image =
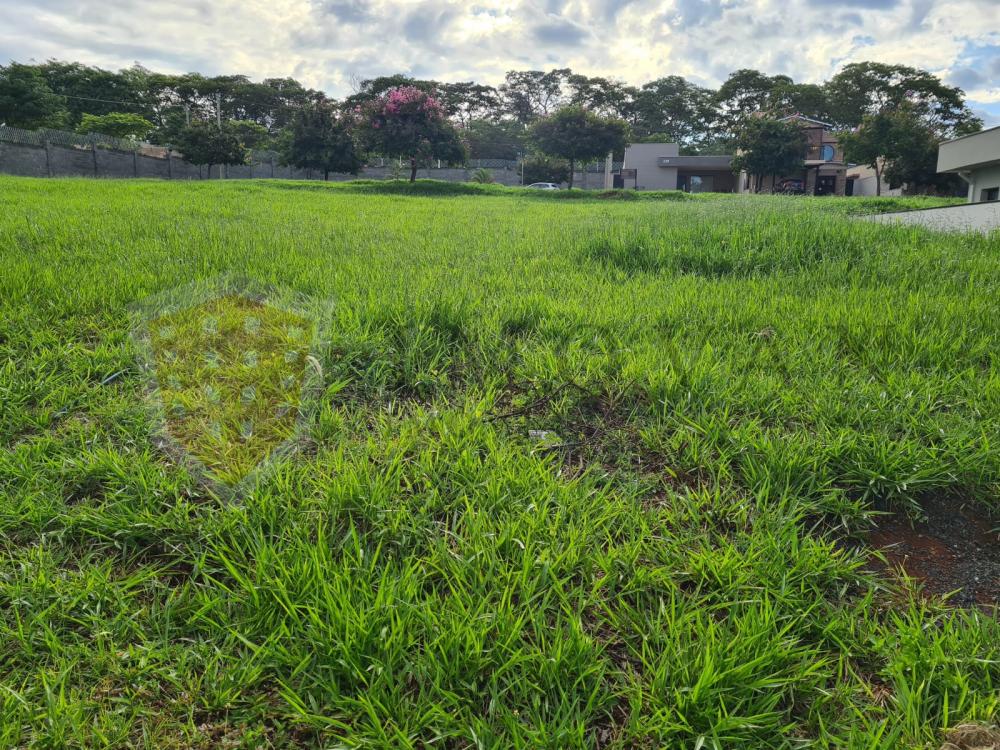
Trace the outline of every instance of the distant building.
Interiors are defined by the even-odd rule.
[[[629,146],[626,150],[621,175],[616,176],[616,186],[644,190],[681,190],[694,193],[703,192],[737,192],[737,179],[732,170],[732,156],[726,155],[698,156],[680,156],[678,143],[637,143]]]
[[[1000,126],[940,143],[939,147],[937,171],[957,174],[968,183],[967,202],[983,202],[1000,200]]]
[[[883,173],[877,178],[874,168],[866,165],[849,164],[847,169],[845,195],[894,197],[904,195],[901,187],[892,188]],[[881,179],[881,191],[878,190],[877,183]]]
[[[842,150],[830,124],[797,114],[778,119],[782,121],[798,123],[806,132],[808,144],[803,169],[788,174],[764,177],[759,190],[765,192],[797,193],[812,195],[841,195],[850,194],[846,173],[847,169]],[[741,192],[751,192],[753,188],[749,175],[741,173],[739,183]]]

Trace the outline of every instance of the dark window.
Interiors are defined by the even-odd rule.
[[[991,188],[985,189],[981,191],[981,201],[997,201],[1000,197],[1000,187],[995,187]]]

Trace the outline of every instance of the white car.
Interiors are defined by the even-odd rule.
[[[549,182],[537,182],[531,184],[527,186],[528,188],[544,190],[557,190],[560,188],[557,184]]]

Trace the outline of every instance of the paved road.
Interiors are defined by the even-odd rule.
[[[1000,228],[1000,200],[991,202],[977,203],[954,206],[881,214],[866,215],[858,218],[879,223],[894,223],[924,226],[931,229],[946,231],[977,231],[988,232]]]

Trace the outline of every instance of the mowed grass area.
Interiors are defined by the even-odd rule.
[[[936,748],[947,729],[966,721],[995,721],[1000,703],[1000,626],[993,611],[959,608],[868,567],[864,536],[881,513],[918,513],[927,497],[996,508],[1000,486],[1000,242],[996,235],[949,235],[851,221],[849,213],[894,202],[726,196],[668,200],[564,199],[495,188],[242,182],[183,183],[0,179],[0,746],[52,748],[610,748]],[[150,296],[228,273],[335,303],[317,352],[325,387],[300,450],[258,477],[236,501],[221,498],[151,440],[156,418],[144,397],[130,306]]]

